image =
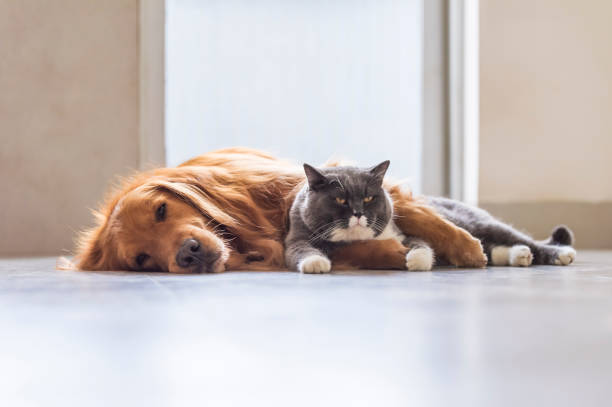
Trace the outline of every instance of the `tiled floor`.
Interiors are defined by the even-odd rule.
[[[100,273],[54,271],[54,258],[0,260],[0,405],[100,405],[295,406],[413,406],[444,405],[489,406],[610,405],[612,398],[612,252],[581,252],[576,264],[569,267],[495,268],[484,270],[443,270],[424,273],[388,272],[303,275],[292,273],[228,273],[217,275],[174,275],[151,273]]]

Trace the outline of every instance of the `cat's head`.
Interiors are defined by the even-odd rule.
[[[322,240],[337,241],[366,240],[378,236],[388,224],[392,216],[392,206],[390,200],[382,187],[383,179],[390,162],[385,161],[371,168],[362,168],[343,166],[317,169],[307,164],[303,164],[308,183],[305,200],[305,204],[301,211],[301,218],[311,231]]]

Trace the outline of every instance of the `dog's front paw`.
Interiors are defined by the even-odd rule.
[[[409,251],[406,255],[406,269],[410,271],[429,271],[432,269],[434,262],[434,254],[432,249],[428,247],[418,247]]]
[[[310,255],[301,261],[298,266],[298,270],[303,273],[311,274],[328,273],[331,269],[331,264],[330,260],[326,257],[319,255]]]
[[[458,267],[469,267],[482,268],[486,267],[488,259],[484,252],[480,241],[467,232],[465,232],[451,243],[452,247],[447,256],[449,262]]]

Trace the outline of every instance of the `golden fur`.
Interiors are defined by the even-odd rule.
[[[211,152],[190,160],[175,168],[164,168],[138,174],[125,181],[96,212],[97,225],[81,234],[77,240],[76,267],[83,270],[131,270],[148,269],[175,272],[186,272],[174,261],[179,247],[187,238],[196,238],[205,250],[220,254],[211,271],[250,269],[255,270],[275,270],[284,268],[283,241],[287,228],[287,215],[295,194],[304,180],[303,169],[256,150],[241,148],[231,148]],[[485,266],[486,260],[479,242],[468,233],[443,219],[430,208],[396,186],[388,184],[387,188],[393,198],[397,223],[406,234],[422,237],[429,242],[438,255],[458,266]],[[397,243],[373,241],[353,244],[334,256],[335,268],[357,267],[378,268],[402,268],[406,250],[397,247]],[[156,220],[155,211],[163,201],[167,206],[168,217],[162,222]],[[151,257],[141,266],[136,264],[135,259],[142,252]],[[369,252],[377,255],[367,256]]]

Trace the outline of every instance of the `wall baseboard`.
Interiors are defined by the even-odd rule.
[[[491,203],[483,202],[478,205],[500,219],[528,233],[538,239],[543,239],[549,235],[553,227],[559,224],[565,224],[573,230],[575,235],[577,248],[600,249],[612,249],[612,202],[591,203],[587,202],[561,202],[552,201],[548,202],[525,202]]]

